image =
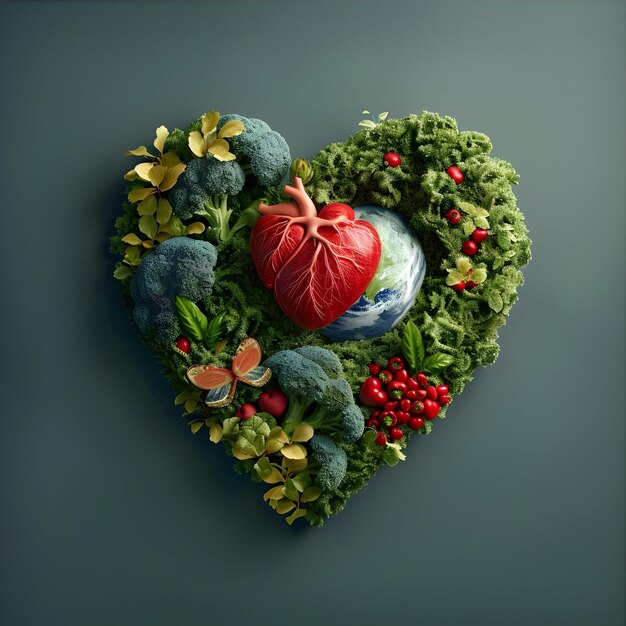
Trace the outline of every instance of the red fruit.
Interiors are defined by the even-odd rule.
[[[409,378],[408,373],[406,369],[401,369],[394,373],[394,381],[397,381],[402,382],[408,385],[408,380]]]
[[[282,390],[278,389],[274,389],[262,392],[257,401],[261,411],[266,412],[276,418],[281,417],[286,411],[288,403],[288,398]]]
[[[424,405],[422,401],[416,400],[411,405],[411,413],[415,414],[419,414],[423,412],[424,410]]]
[[[366,422],[366,426],[377,430],[380,428],[380,420],[377,419],[373,417],[370,417]]]
[[[400,400],[399,404],[402,411],[406,411],[405,412],[410,410],[411,403],[410,399],[406,398]]]
[[[440,405],[435,401],[428,399],[424,399],[424,417],[429,420],[434,419],[437,415],[440,409]]]
[[[393,372],[403,369],[405,366],[404,362],[402,358],[397,356],[394,356],[389,360],[388,365],[388,369]]]
[[[474,242],[479,243],[486,239],[489,235],[488,231],[486,229],[476,228],[471,235],[471,238]]]
[[[375,363],[370,363],[368,366],[369,371],[372,376],[377,376],[381,370],[381,366]]]
[[[462,252],[467,255],[472,256],[476,254],[478,250],[478,245],[475,241],[469,240],[463,243],[462,248]]]
[[[190,344],[189,340],[184,337],[179,337],[176,342],[176,347],[181,351],[185,353],[188,353],[190,349]]]
[[[445,405],[449,404],[452,400],[451,396],[446,394],[441,396],[440,395],[439,400],[438,400],[441,405]]]
[[[445,171],[454,181],[457,185],[464,181],[464,175],[456,165],[452,165]]]
[[[391,428],[395,426],[397,422],[397,417],[394,411],[386,411],[381,414],[380,419],[381,417],[381,423],[388,428]]]
[[[392,382],[387,383],[385,387],[388,392],[396,391],[400,391],[403,396],[407,391],[407,387],[406,383],[395,380],[390,381]]]
[[[378,418],[381,412],[380,410],[376,410],[372,412],[371,417]]]
[[[422,389],[418,389],[420,390],[416,390],[416,397],[415,399],[422,401],[426,398],[427,394],[426,390]]]
[[[405,393],[405,398],[409,399],[410,400],[416,400],[418,397],[417,390],[412,389],[412,390],[407,391],[406,395]]]
[[[412,417],[409,421],[409,426],[412,430],[416,431],[420,429],[424,426],[424,419],[420,417]]]
[[[479,285],[477,284],[479,283],[474,283],[476,282],[470,280],[465,283],[465,289],[471,289]]]
[[[428,385],[428,379],[426,375],[421,372],[417,374],[417,380],[421,387],[425,389]]]
[[[250,418],[257,413],[257,409],[253,404],[249,403],[243,403],[235,413],[235,417],[237,417],[242,420],[246,420]]]
[[[381,432],[379,432],[376,437],[375,439],[375,443],[380,446],[383,446],[387,444],[387,437],[385,433]]]
[[[384,158],[383,156],[384,161],[388,166],[393,167],[398,167],[401,163],[401,157],[397,152],[393,151],[388,151],[390,152],[385,153]]]
[[[431,385],[426,390],[427,396],[432,400],[437,400],[438,395],[437,392],[436,387],[435,387]]]
[[[449,209],[445,214],[447,221],[452,225],[458,224],[461,220],[461,212],[457,209]]]
[[[393,379],[393,375],[390,371],[385,369],[379,372],[378,377],[382,382],[386,384],[387,383],[392,381]]]
[[[437,386],[436,389],[438,396],[440,396],[444,395],[448,393],[449,389],[448,385],[442,385],[444,384]]]
[[[460,282],[454,285],[452,285],[452,289],[458,292],[459,292],[465,289],[466,287],[466,282],[464,281],[460,281]]]
[[[393,428],[390,433],[392,439],[397,440],[401,439],[403,436],[403,431],[398,428]]]
[[[362,405],[374,407],[382,407],[388,399],[386,392],[382,388],[382,382],[377,378],[370,377],[365,380],[362,385],[359,394],[359,400]]]
[[[389,401],[384,404],[383,409],[386,411],[391,411],[395,410],[398,405],[398,401]]]
[[[415,378],[411,377],[406,380],[408,389],[413,390],[417,389],[419,388],[419,384],[417,380]]]
[[[410,414],[408,412],[400,411],[395,413],[397,418],[398,424],[404,424],[408,422],[410,418]]]

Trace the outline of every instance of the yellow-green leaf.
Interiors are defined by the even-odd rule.
[[[156,219],[159,224],[166,224],[170,220],[172,213],[172,208],[170,202],[165,198],[159,198],[157,203],[156,212]]]
[[[456,264],[457,268],[462,274],[466,275],[472,268],[471,260],[467,257],[461,257],[457,259]]]
[[[205,225],[201,222],[194,222],[194,223],[187,225],[185,229],[185,234],[200,234],[205,231]]]
[[[189,134],[188,143],[190,149],[195,156],[200,157],[204,156],[207,151],[207,147],[201,134],[196,131],[194,131]]]
[[[210,428],[209,437],[210,441],[214,443],[218,443],[221,441],[223,434],[223,429],[221,425],[214,423]]]
[[[271,472],[261,477],[263,481],[269,484],[273,484],[278,483],[283,481],[283,477],[279,471],[275,468],[272,468]]]
[[[285,497],[277,502],[275,510],[280,514],[284,514],[290,511],[295,508],[295,503]]]
[[[467,221],[463,223],[463,232],[465,236],[467,236],[471,235],[475,228],[474,222],[472,221]]]
[[[143,215],[139,220],[138,226],[140,231],[152,240],[158,231],[158,223],[153,215]]]
[[[161,165],[156,165],[149,170],[148,175],[150,181],[155,187],[159,187],[163,179],[166,172],[166,168]]]
[[[227,141],[223,139],[217,139],[213,142],[212,142],[208,148],[208,151],[218,158],[224,155],[229,154],[229,145]]]
[[[206,135],[212,131],[216,126],[219,120],[220,114],[216,111],[210,111],[201,116],[202,126],[202,134]]]
[[[143,188],[133,189],[128,195],[128,199],[131,203],[135,203],[145,199],[147,197],[155,193],[157,191],[153,188],[145,187],[147,188]]]
[[[285,520],[290,526],[297,519],[306,515],[306,509],[298,508],[292,514],[285,518]]]
[[[146,249],[150,249],[154,247],[155,243],[154,245],[153,241],[152,241],[147,240],[142,242],[142,246]]]
[[[186,401],[184,405],[185,409],[188,413],[191,413],[195,411],[197,407],[199,401],[196,397],[196,399],[190,399]]]
[[[232,450],[233,456],[239,460],[246,460],[250,459],[255,458],[255,456],[246,452],[243,451],[236,447],[233,447]]]
[[[159,160],[160,164],[168,168],[172,167],[181,163],[180,159],[176,153],[171,151],[164,154]]]
[[[487,276],[487,270],[484,268],[477,268],[473,270],[471,276],[471,280],[478,284],[482,284],[486,280]]]
[[[164,146],[166,140],[169,135],[169,130],[163,125],[156,129],[156,138],[154,143],[155,148],[161,153],[163,153]]]
[[[305,458],[307,454],[306,448],[300,444],[296,443],[293,443],[282,447],[280,451],[282,455],[289,459],[298,460]]]
[[[304,491],[300,497],[300,502],[310,502],[314,501],[320,497],[321,493],[321,489],[316,486],[310,486]]]
[[[489,230],[489,227],[490,228],[488,220],[484,217],[476,217],[474,220],[475,225],[479,228],[484,228],[482,229]]]
[[[264,500],[279,500],[283,498],[282,486],[278,486],[271,489],[266,492],[263,496]]]
[[[142,244],[142,240],[135,234],[134,233],[130,233],[125,236],[122,239],[123,242],[133,246],[140,245]]]
[[[292,441],[297,442],[304,442],[309,441],[313,437],[314,433],[314,429],[310,425],[305,423],[301,423],[295,430],[292,437]]]
[[[218,134],[219,139],[226,138],[230,137],[237,136],[244,132],[245,128],[243,123],[239,120],[231,120],[222,126]]]
[[[128,181],[134,181],[138,179],[138,176],[134,169],[127,171],[123,178]]]
[[[141,163],[137,165],[134,169],[138,176],[143,180],[150,183],[149,171],[157,165],[152,162],[148,163]]]
[[[182,404],[186,401],[190,399],[194,399],[199,397],[199,391],[195,390],[190,390],[188,389],[183,391],[176,396],[174,400],[174,404],[177,405]]]
[[[157,158],[149,152],[145,146],[139,146],[138,148],[125,152],[123,156],[145,156],[153,158]]]
[[[137,207],[138,214],[141,216],[148,215],[154,215],[157,209],[157,199],[155,194],[148,196],[141,201]]]
[[[124,262],[132,266],[140,265],[141,260],[141,248],[134,246],[128,246],[125,251]]]
[[[458,271],[456,270],[451,271],[446,278],[446,283],[449,287],[457,284],[465,280],[466,276]]]
[[[308,462],[307,458],[296,460],[283,457],[282,465],[285,470],[292,473],[302,471],[307,468]]]
[[[168,232],[158,232],[156,236],[155,237],[155,241],[159,242],[157,243],[162,243],[170,238],[172,238],[172,234]]]
[[[168,166],[159,187],[160,191],[166,191],[172,188],[176,183],[179,177],[186,168],[186,165],[182,163],[179,163],[171,166]]]
[[[123,280],[132,276],[134,271],[128,266],[122,265],[115,269],[113,276],[119,280]]]
[[[196,434],[202,427],[205,423],[202,421],[197,421],[191,423],[190,427],[192,434]]]

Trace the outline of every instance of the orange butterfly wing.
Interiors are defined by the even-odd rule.
[[[271,371],[267,368],[259,367],[261,360],[262,354],[260,346],[256,339],[249,337],[241,342],[232,361],[232,372],[238,379],[247,384],[257,387],[263,386],[271,377]]]
[[[229,370],[206,365],[193,365],[187,371],[187,377],[192,384],[201,389],[206,390],[213,390],[233,383],[235,379],[233,373]]]

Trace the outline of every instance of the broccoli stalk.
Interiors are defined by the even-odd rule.
[[[230,220],[233,210],[228,208],[228,201],[229,197],[227,194],[209,196],[202,206],[202,208],[197,211],[197,215],[205,217],[221,242],[229,242],[237,232],[245,227],[252,227],[260,215],[257,209],[262,200],[256,200],[243,211],[234,225],[230,227]]]

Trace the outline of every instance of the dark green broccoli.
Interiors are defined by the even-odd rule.
[[[323,491],[328,492],[335,491],[342,481],[345,476],[347,468],[347,456],[344,450],[329,438],[323,435],[314,435],[308,443],[313,461],[309,466],[313,469],[319,465],[319,469],[317,470],[316,483]]]
[[[346,442],[355,441],[361,437],[364,429],[364,418],[360,410],[355,404],[352,392],[347,382],[340,377],[343,373],[336,354],[322,348],[304,348],[297,350],[283,350],[266,359],[264,365],[271,369],[280,387],[288,395],[289,403],[282,427],[288,434],[292,433],[298,425],[304,421],[310,424],[316,431],[339,437]]]
[[[181,331],[173,302],[178,294],[194,302],[205,300],[211,293],[214,282],[213,270],[217,260],[216,248],[210,243],[185,237],[174,237],[163,242],[145,257],[137,268],[130,285],[130,290],[135,306],[133,312],[134,320],[143,334],[153,334],[163,341],[172,342],[179,336]]]

